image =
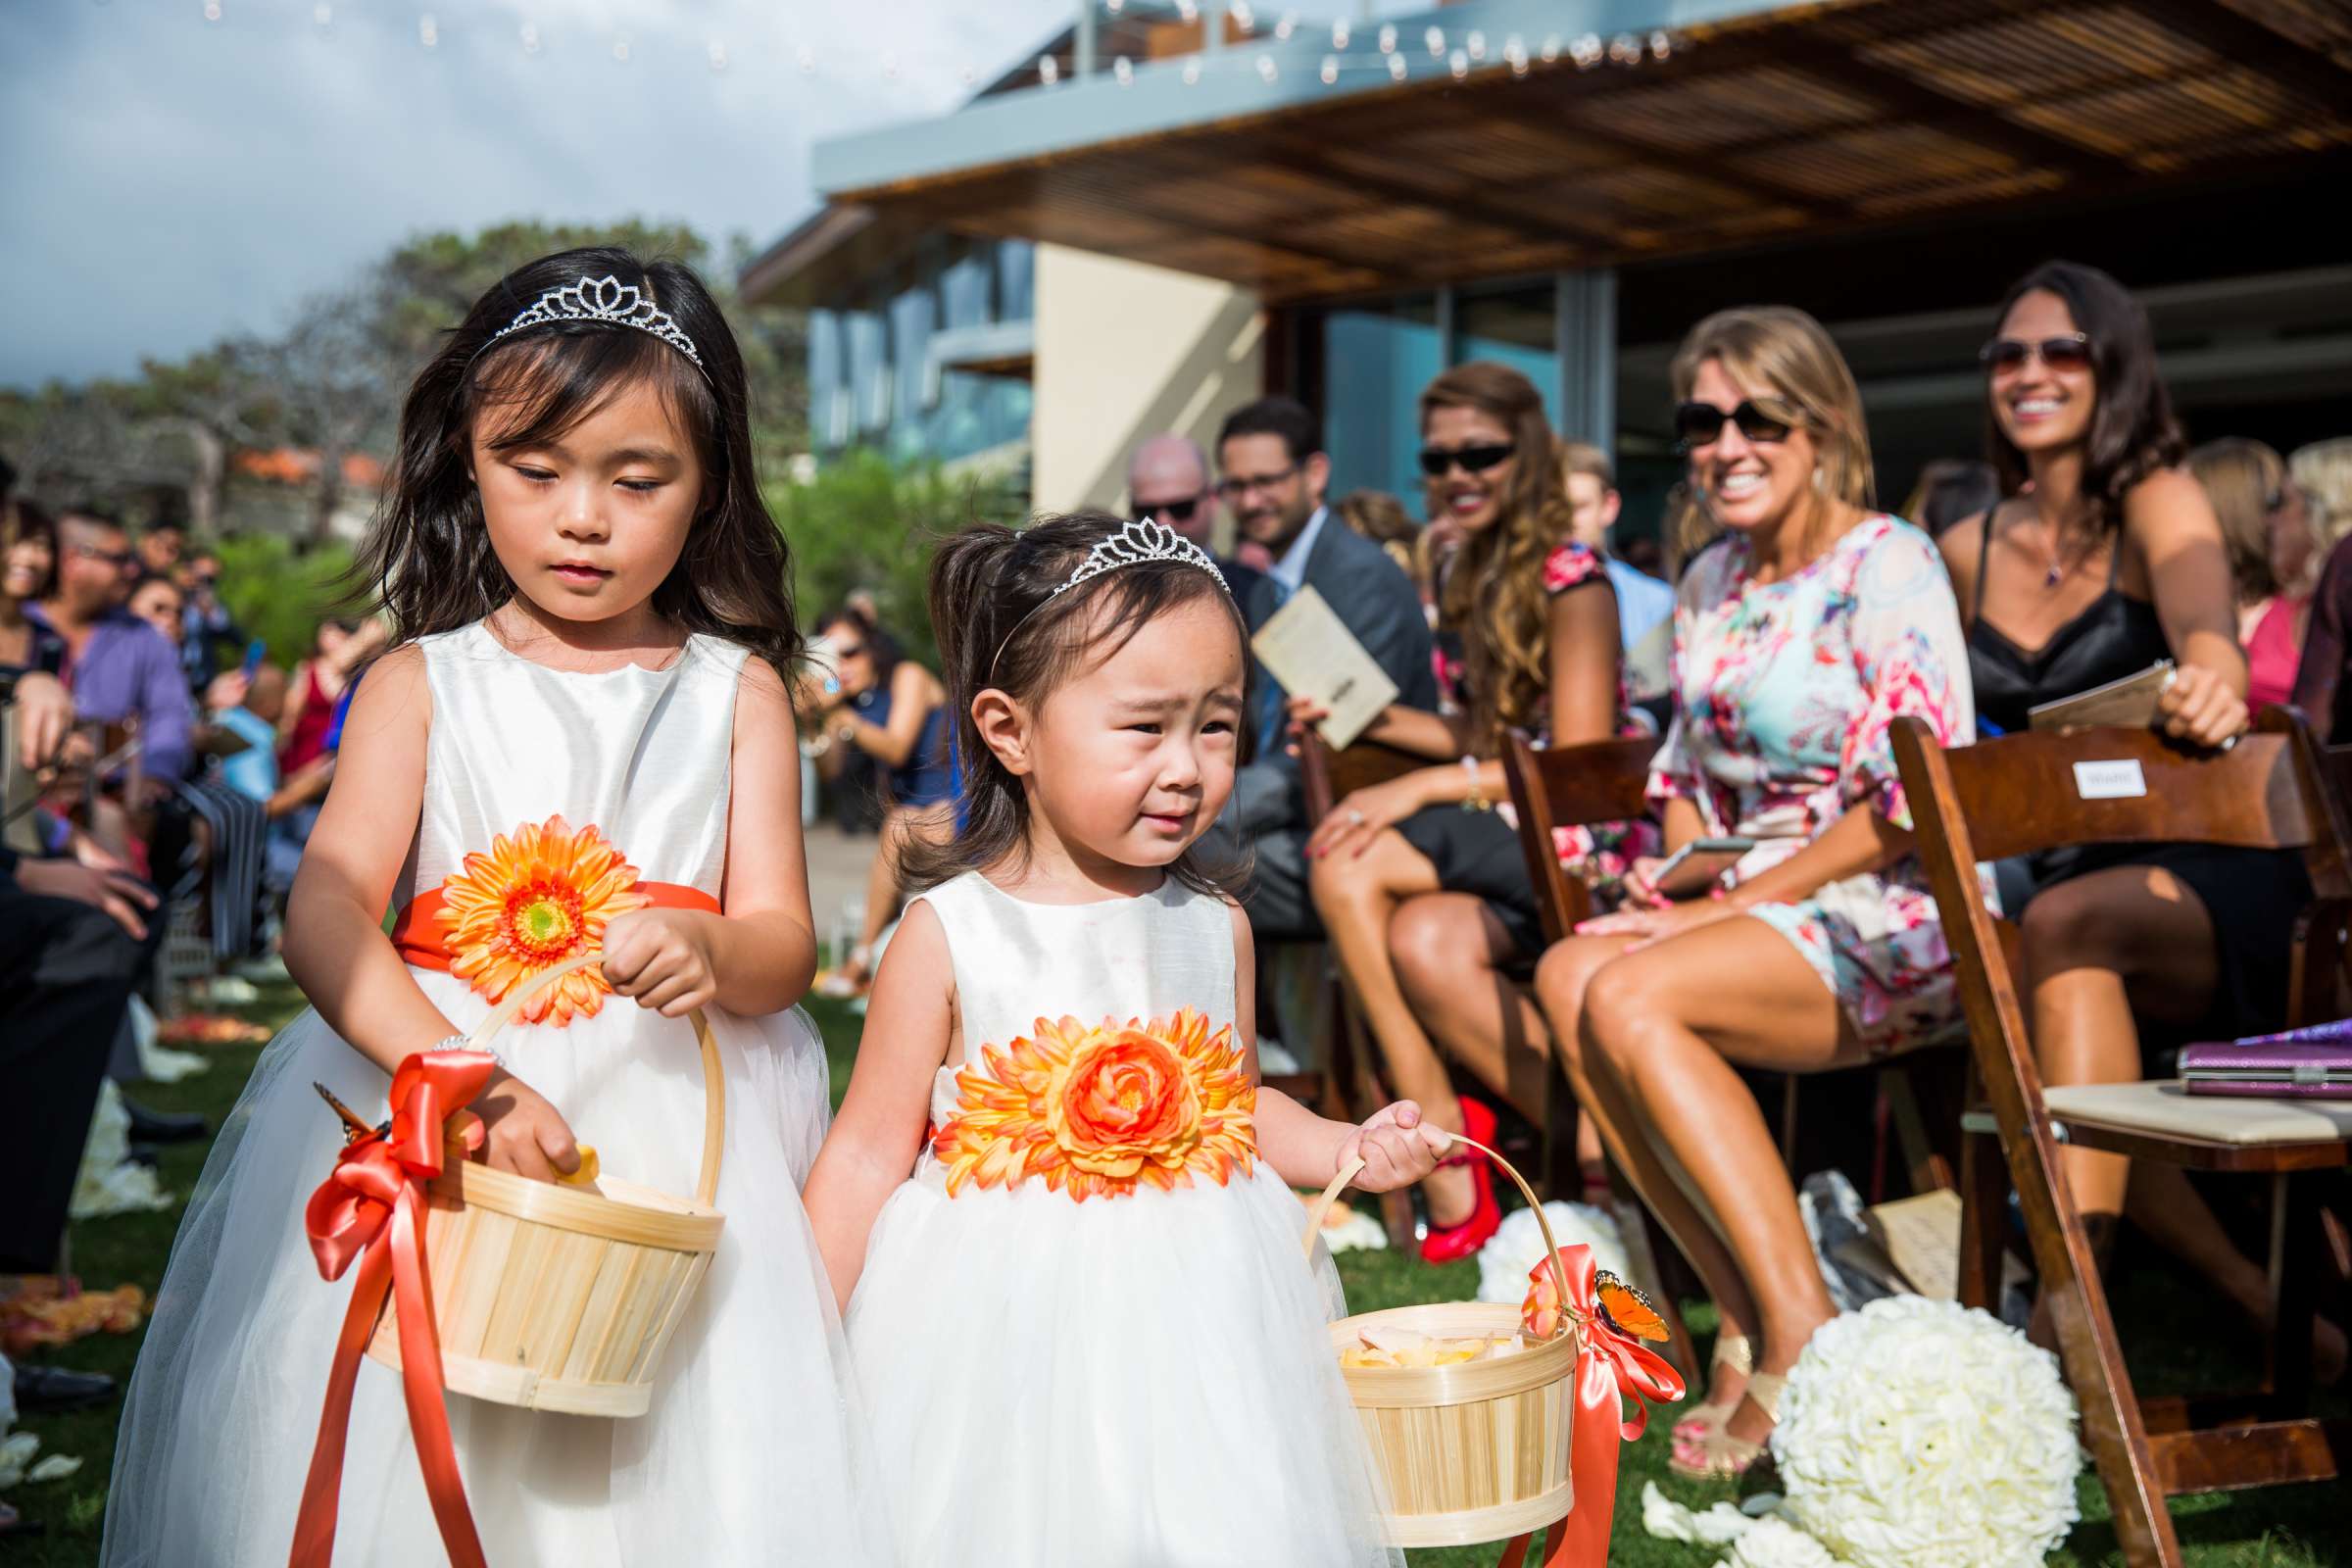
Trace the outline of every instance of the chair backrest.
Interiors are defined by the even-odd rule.
[[[1298,744],[1307,826],[1312,827],[1325,817],[1337,802],[1352,792],[1433,765],[1432,760],[1380,743],[1359,739],[1345,749],[1333,750],[1311,726]]]
[[[2322,1016],[2331,1008],[2343,960],[2341,933],[2352,910],[2343,813],[2328,792],[2309,728],[2290,710],[2274,708],[2227,753],[2191,753],[2149,731],[2100,728],[2016,735],[1946,751],[1916,716],[1896,719],[1892,743],[1915,821],[1917,850],[1936,897],[1984,1079],[1997,1100],[2005,1084],[2029,1090],[2037,1106],[2040,1086],[2011,963],[1981,895],[1976,863],[2074,844],[2181,841],[2305,852],[2317,897],[2306,930],[2334,950],[2330,961],[2319,962],[2311,942],[2299,937],[2288,1004],[2290,1022]]]
[[[1647,813],[1645,791],[1650,766],[1661,742],[1647,736],[1539,750],[1522,730],[1507,735],[1502,762],[1519,823],[1519,837],[1548,942],[1563,941],[1592,911],[1589,886],[1562,866],[1555,849],[1555,828],[1586,826],[1640,817]]]

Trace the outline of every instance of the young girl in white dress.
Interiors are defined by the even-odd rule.
[[[727,1227],[698,1297],[666,1349],[648,1415],[618,1420],[534,1412],[448,1395],[457,1458],[487,1560],[566,1568],[637,1568],[649,1562],[870,1564],[887,1554],[844,1382],[845,1345],[798,1192],[828,1119],[821,1040],[797,1009],[815,963],[797,805],[796,737],[781,673],[796,652],[783,545],[755,489],[741,357],[710,295],[685,268],[589,249],[528,264],[479,301],[407,397],[395,474],[363,560],[397,627],[396,648],[366,673],[345,725],[338,772],[291,895],[284,958],[315,1004],[270,1047],[216,1146],[182,1225],[126,1403],[110,1500],[103,1561],[118,1568],[246,1568],[287,1560],[338,1331],[358,1269],[325,1284],[305,1238],[304,1198],[334,1169],[344,1134],[312,1083],[372,1118],[402,1058],[450,1046],[528,977],[601,945],[606,958],[542,994],[493,1045],[503,1063],[477,1101],[491,1165],[540,1179],[577,1170],[583,1141],[607,1171],[672,1194],[694,1191],[705,1099],[690,1008],[708,1009],[730,1097],[718,1202]],[[395,1372],[361,1362],[339,1494],[338,1568],[445,1562]]]
[[[1359,1152],[1370,1192],[1417,1182],[1435,1163],[1416,1106],[1398,1102],[1358,1127],[1327,1120],[1256,1083],[1250,926],[1188,854],[1231,793],[1247,668],[1242,618],[1209,558],[1161,525],[1080,514],[1025,529],[972,528],[943,543],[932,572],[931,607],[957,718],[965,819],[952,843],[909,858],[916,897],[880,966],[855,1074],[808,1190],[809,1209],[847,1322],[881,1470],[899,1487],[899,1562],[1067,1568],[1341,1568],[1400,1560],[1380,1542],[1376,1478],[1324,1327],[1340,1300],[1328,1254],[1301,1255],[1302,1206],[1288,1184],[1321,1187]]]

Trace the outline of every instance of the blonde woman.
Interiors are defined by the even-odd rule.
[[[1307,842],[1312,895],[1397,1093],[1414,1099],[1434,1124],[1493,1143],[1494,1109],[1452,1090],[1446,1054],[1499,1094],[1513,1040],[1544,1050],[1543,1019],[1506,971],[1542,951],[1540,919],[1506,801],[1498,745],[1507,728],[1530,728],[1563,745],[1606,739],[1625,725],[1616,601],[1597,554],[1572,538],[1540,392],[1516,369],[1476,361],[1443,372],[1421,395],[1422,466],[1431,480],[1432,515],[1458,529],[1461,541],[1441,585],[1440,687],[1453,702],[1446,714],[1392,704],[1366,735],[1431,760],[1429,766],[1342,800]],[[1429,1221],[1421,1255],[1436,1263],[1470,1255],[1494,1233],[1501,1218],[1486,1163],[1464,1152],[1423,1183]],[[1565,834],[1560,853],[1606,883],[1651,843],[1645,822]],[[1296,704],[1295,714],[1316,717],[1312,704]]]
[[[1712,836],[1754,841],[1708,895],[1674,903],[1659,893],[1660,862],[1636,863],[1623,907],[1550,950],[1538,971],[1538,994],[1580,1099],[1622,1169],[1693,1263],[1723,1315],[1709,1401],[1676,1430],[1674,1468],[1688,1475],[1737,1475],[1752,1462],[1773,1423],[1782,1379],[1832,1308],[1771,1130],[1737,1068],[1804,1072],[1850,1066],[1948,1033],[1960,1018],[1949,957],[1927,882],[1912,855],[1911,818],[1889,744],[1893,719],[1916,714],[1947,745],[1971,739],[1975,726],[1957,606],[1932,541],[1912,525],[1872,509],[1872,459],[1850,371],[1819,324],[1796,310],[1766,308],[1718,313],[1691,331],[1673,364],[1677,430],[1692,494],[1725,534],[1691,559],[1678,593],[1674,667],[1679,712],[1649,781],[1671,851]]]
[[[2239,639],[2248,661],[2247,708],[2290,702],[2310,612],[2309,580],[2318,543],[2302,496],[2279,454],[2265,444],[2242,438],[2224,438],[2190,451],[2187,466],[2204,490],[2223,530],[2235,593]]]

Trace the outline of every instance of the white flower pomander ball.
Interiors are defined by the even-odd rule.
[[[1533,1211],[1524,1207],[1511,1211],[1476,1256],[1481,1274],[1477,1300],[1517,1305],[1526,1298],[1531,1270],[1545,1254],[1543,1234]],[[1627,1251],[1615,1217],[1592,1204],[1552,1200],[1543,1206],[1561,1248],[1583,1243],[1591,1247],[1595,1267],[1629,1279],[1631,1274]]]
[[[1789,1375],[1771,1446],[1786,1493],[1781,1512],[1851,1568],[2022,1568],[2042,1563],[2078,1518],[2075,1482],[2081,1465],[2075,1399],[2060,1378],[2056,1358],[1984,1312],[1913,1295],[1873,1301],[1822,1326]]]
[[[1737,1539],[1728,1557],[1724,1558],[1717,1568],[1846,1568],[1812,1537],[1779,1519],[1770,1517],[1759,1519]]]

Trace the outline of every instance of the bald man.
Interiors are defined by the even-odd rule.
[[[1178,434],[1161,434],[1147,439],[1132,452],[1128,472],[1131,517],[1158,520],[1200,548],[1213,553],[1212,536],[1216,505],[1206,453],[1197,442]]]

